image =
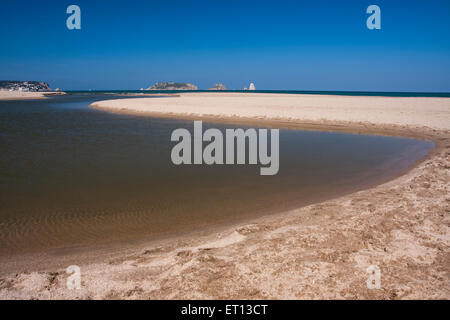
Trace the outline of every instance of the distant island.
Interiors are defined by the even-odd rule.
[[[248,90],[252,91],[256,90],[254,83],[250,83],[250,84],[249,88],[245,87],[243,89],[244,91]]]
[[[156,84],[148,88],[147,90],[198,90],[198,87],[192,84],[188,83],[165,82],[164,82],[157,82]]]
[[[35,81],[10,81],[0,80],[0,90],[3,91],[12,91],[35,92],[47,92],[51,91],[51,90],[48,83]]]
[[[217,83],[219,84],[216,84],[211,88],[208,90],[227,90],[226,86],[221,83]]]

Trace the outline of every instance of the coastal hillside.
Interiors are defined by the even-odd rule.
[[[4,81],[0,80],[0,90],[3,91],[14,91],[37,92],[42,92],[51,91],[51,90],[48,83],[35,81]]]
[[[186,83],[166,82],[157,82],[157,83],[147,89],[148,90],[198,90],[198,87],[190,83]]]

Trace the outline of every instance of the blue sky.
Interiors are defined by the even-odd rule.
[[[52,88],[81,90],[86,89],[136,89],[149,86],[157,81],[192,82],[205,90],[220,81],[231,89],[241,89],[253,81],[258,89],[385,91],[409,91],[450,92],[450,1],[379,0],[305,1],[200,0],[182,1],[136,1],[102,0],[40,1],[2,0],[0,4],[0,80],[40,80],[49,82]],[[80,5],[82,30],[67,30],[66,25],[66,8],[72,4]],[[381,9],[381,30],[369,30],[366,26],[366,7],[376,3]]]

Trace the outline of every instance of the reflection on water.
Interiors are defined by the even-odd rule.
[[[369,186],[394,175],[424,155],[433,147],[433,143],[408,139],[334,133],[280,130],[280,170],[277,176],[260,176],[259,165],[223,166],[174,166],[170,159],[171,148],[170,135],[174,129],[182,127],[192,130],[192,121],[147,118],[112,114],[87,108],[91,102],[112,97],[86,95],[34,101],[0,101],[0,254],[97,243],[182,232],[218,223],[233,221],[292,206],[306,204]],[[204,123],[204,129],[216,127],[222,130],[236,126]]]

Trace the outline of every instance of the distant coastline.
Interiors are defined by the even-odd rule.
[[[450,98],[450,92],[394,92],[360,91],[318,91],[296,90],[257,90],[253,91],[243,90],[220,90],[220,93],[246,93],[250,94],[255,93],[281,94],[316,95],[325,95],[348,96],[362,96],[385,97],[433,97]],[[125,93],[136,94],[142,94],[150,90],[72,90],[66,90],[66,94],[88,93],[93,94],[100,93],[121,94]],[[151,90],[152,94],[162,93],[165,94],[189,92],[193,90]],[[212,91],[210,90],[197,90],[194,92],[204,93]]]
[[[53,90],[51,89],[48,83],[41,81],[28,81],[6,80],[0,80],[0,100],[14,100],[35,99],[39,99],[54,95],[60,95],[66,94],[58,89]]]

